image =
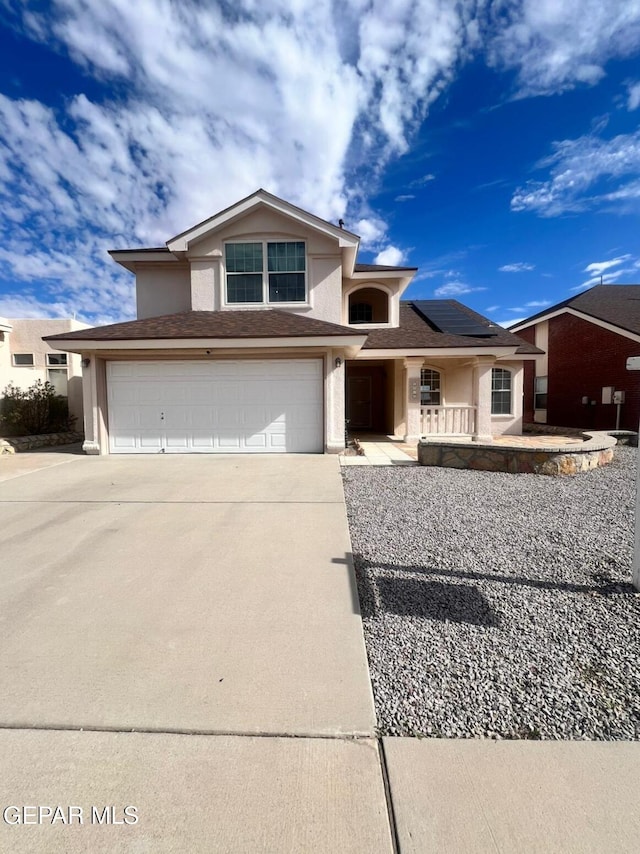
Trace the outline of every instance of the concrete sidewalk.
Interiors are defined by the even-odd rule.
[[[414,854],[454,852],[458,854],[612,854],[634,854],[639,850],[640,824],[637,795],[640,790],[640,745],[636,742],[553,742],[384,738],[384,746],[400,854]]]

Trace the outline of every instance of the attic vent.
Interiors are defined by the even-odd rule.
[[[480,323],[470,316],[460,307],[445,300],[425,300],[412,302],[413,306],[426,321],[443,333],[472,337],[495,337],[498,331],[495,326],[487,326]]]

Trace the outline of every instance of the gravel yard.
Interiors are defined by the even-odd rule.
[[[420,467],[348,467],[342,471],[368,653],[380,732],[393,735],[558,739],[640,739],[640,596],[631,588],[636,449],[620,447],[612,465],[572,477],[558,478]]]

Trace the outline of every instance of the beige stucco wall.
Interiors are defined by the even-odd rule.
[[[136,292],[137,314],[138,319],[186,311],[191,308],[190,278],[189,264],[170,263],[164,264],[139,262],[136,266]]]
[[[88,328],[88,324],[72,319],[10,319],[9,323],[13,326],[11,333],[4,333],[4,340],[0,348],[0,393],[9,383],[26,390],[38,380],[46,381],[48,368],[46,362],[46,353],[60,352],[41,339],[45,336]],[[67,357],[68,398],[70,415],[77,417],[76,425],[80,430],[83,420],[82,377],[81,356],[69,353]],[[32,353],[34,357],[34,367],[13,367],[12,357],[14,353]]]

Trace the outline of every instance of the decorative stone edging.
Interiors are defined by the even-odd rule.
[[[0,454],[11,454],[35,449],[76,443],[82,441],[84,437],[82,433],[76,432],[63,432],[59,433],[44,434],[20,437],[0,438]]]
[[[524,447],[502,446],[490,443],[433,441],[420,441],[418,445],[418,461],[420,465],[515,473],[531,473],[555,476],[584,472],[612,462],[616,438],[604,432],[584,432],[585,440],[574,444],[555,446]]]

